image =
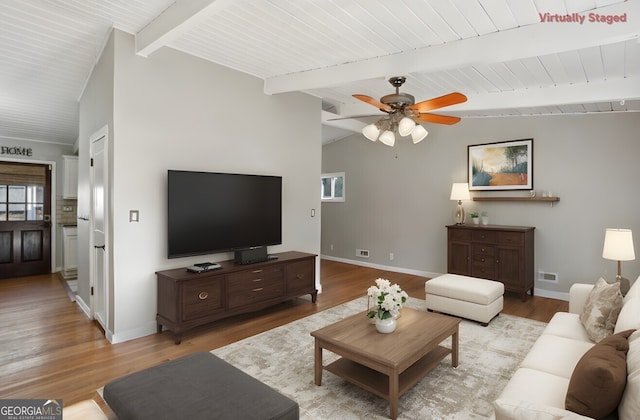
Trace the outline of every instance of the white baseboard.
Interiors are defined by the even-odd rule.
[[[90,320],[91,318],[91,313],[89,305],[86,304],[80,296],[81,295],[76,295],[76,302],[80,307],[81,309]]]
[[[111,344],[114,344],[131,340],[150,335],[157,333],[157,326],[156,322],[151,322],[146,325],[141,327],[114,334],[107,335],[107,338]]]
[[[442,275],[443,273],[432,272],[399,267],[382,265],[378,264],[370,263],[358,260],[353,260],[326,255],[321,255],[322,259],[350,264],[372,268],[396,272],[422,276],[430,278],[436,277]],[[569,292],[564,292],[550,291],[544,289],[534,288],[534,292],[536,296],[566,301],[569,301]]]
[[[534,294],[537,296],[548,298],[556,299],[558,300],[569,301],[569,293],[567,292],[562,292],[552,291],[536,288],[534,286]]]
[[[350,264],[361,266],[389,271],[402,273],[409,274],[431,278],[442,275],[444,273],[438,273],[393,266],[389,266],[378,264],[370,263],[358,260],[353,260],[325,255],[321,255],[322,260],[323,259]]]

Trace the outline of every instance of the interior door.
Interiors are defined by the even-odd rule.
[[[5,278],[50,273],[51,269],[51,170],[50,165],[42,164],[32,164],[12,162],[0,162],[0,278]]]
[[[108,332],[108,291],[107,287],[108,271],[108,220],[108,194],[106,170],[107,170],[106,135],[102,135],[91,144],[91,165],[92,183],[91,187],[92,207],[92,238],[93,242],[92,257],[92,280],[93,292],[92,301],[93,316],[102,326],[104,330]]]

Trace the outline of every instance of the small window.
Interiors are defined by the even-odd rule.
[[[332,202],[345,202],[345,175],[344,171],[339,173],[329,173],[321,175],[321,201]]]

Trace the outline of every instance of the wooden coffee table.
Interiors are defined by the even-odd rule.
[[[323,368],[352,383],[389,401],[390,405],[390,417],[396,420],[398,413],[398,398],[439,364],[448,354],[452,354],[452,367],[458,367],[458,335],[460,319],[408,308],[404,308],[397,322],[397,329],[392,334],[379,334],[363,312],[350,317],[310,333],[315,339],[315,358],[314,373],[316,385],[321,386]],[[343,357],[328,365],[323,367],[322,352],[324,348]],[[450,349],[439,345],[444,339],[452,338]]]

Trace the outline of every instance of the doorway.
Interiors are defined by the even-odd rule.
[[[38,164],[0,161],[0,279],[14,277],[51,273],[51,166],[47,164]]]

